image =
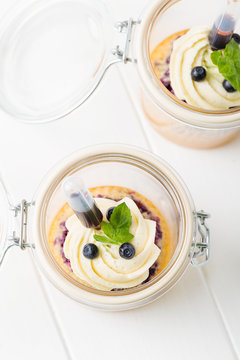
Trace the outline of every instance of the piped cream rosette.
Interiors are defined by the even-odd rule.
[[[64,244],[64,254],[70,260],[73,273],[82,281],[97,289],[104,290],[111,290],[117,288],[129,288],[140,284],[149,277],[149,269],[159,257],[160,249],[154,244],[156,229],[156,222],[148,219],[144,219],[135,202],[129,198],[125,198],[118,202],[109,199],[99,198],[95,199],[97,205],[102,212],[104,221],[106,221],[106,214],[108,209],[118,205],[124,201],[132,213],[132,223],[129,231],[135,236],[131,242],[135,249],[135,256],[131,259],[125,259],[119,256],[119,245],[106,244],[96,241],[93,237],[97,230],[85,228],[78,219],[76,215],[71,216],[66,222],[66,226],[69,231]],[[83,247],[89,243],[93,243],[97,245],[99,249],[99,256],[91,261],[83,255]],[[97,231],[98,234],[104,235],[102,231]]]
[[[219,72],[217,67],[212,62],[210,57],[212,52],[208,38],[210,29],[201,25],[200,27],[194,27],[178,39],[174,41],[172,54],[170,60],[170,75],[171,85],[176,96],[180,99],[184,100],[189,104],[201,108],[211,110],[216,110],[227,109],[231,107],[240,105],[240,92],[238,91],[230,93],[225,90],[222,84],[224,78]],[[199,82],[192,80],[191,75],[191,70],[196,66],[202,66],[206,68],[207,74],[206,79]]]

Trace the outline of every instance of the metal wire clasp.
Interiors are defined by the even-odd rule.
[[[130,56],[130,46],[132,39],[133,26],[140,23],[140,21],[135,21],[131,18],[130,17],[127,21],[117,22],[115,25],[116,30],[120,33],[126,33],[126,39],[124,49],[121,49],[119,45],[118,45],[112,50],[112,54],[125,63],[130,62],[136,62],[136,59],[132,59]]]
[[[16,230],[13,231],[11,236],[9,236],[6,240],[5,246],[0,257],[0,267],[2,263],[7,252],[11,247],[16,246],[20,247],[22,251],[23,250],[24,250],[28,247],[34,247],[34,245],[27,242],[27,225],[28,213],[28,209],[31,204],[26,201],[27,200],[22,200],[21,204],[20,204],[16,206],[12,206],[11,205],[10,210],[14,212],[14,217],[17,218],[20,212],[20,230],[19,235],[18,235]]]
[[[196,267],[201,266],[207,263],[209,259],[210,253],[210,231],[205,221],[206,219],[210,217],[211,216],[203,211],[201,211],[196,213],[197,217],[197,226],[198,232],[197,239],[195,244],[191,261],[191,264]]]

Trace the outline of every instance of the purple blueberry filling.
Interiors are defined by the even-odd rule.
[[[61,222],[63,223],[60,223],[60,227],[62,230],[62,234],[55,239],[54,241],[54,245],[57,245],[57,243],[60,247],[60,253],[64,263],[65,264],[71,268],[71,265],[69,260],[65,257],[63,249],[64,244],[66,237],[68,233],[68,231],[65,225],[65,222]]]
[[[164,74],[164,76],[169,78],[170,76],[170,70],[168,69]]]
[[[161,232],[160,220],[159,218],[153,215],[141,201],[135,199],[133,194],[129,194],[134,201],[145,218],[147,218],[156,222],[156,228],[155,243],[161,250],[162,230]],[[59,245],[60,247],[60,253],[63,261],[71,270],[72,272],[70,261],[65,257],[63,249],[64,244],[68,231],[66,227],[65,223],[64,221],[60,223],[60,227],[62,231],[61,235],[57,237],[54,241],[54,245]],[[143,282],[143,284],[147,282],[152,279],[156,272],[158,264],[156,261],[150,268],[149,271],[149,275],[147,279]],[[99,195],[95,196],[99,198],[104,198],[111,199],[111,198],[99,194]],[[119,291],[124,289],[112,289],[112,291]],[[119,201],[121,199],[114,199],[115,201]]]
[[[171,55],[170,55],[166,58],[165,63],[167,66],[168,64],[167,69],[163,75],[160,79],[160,80],[167,89],[174,95],[175,95],[174,91],[171,85],[170,76],[170,68],[169,70],[170,59]],[[156,61],[155,63],[154,61],[154,66],[158,66],[161,64]],[[182,35],[178,35],[175,40],[179,39]]]
[[[160,79],[160,80],[165,87],[174,95],[174,92],[171,86],[170,76],[170,72],[169,67],[168,68]],[[170,55],[166,60],[166,64],[169,64],[170,62]]]
[[[150,268],[149,270],[149,274],[148,278],[141,284],[144,284],[151,280],[154,276],[156,273],[157,268],[158,264],[156,261]]]

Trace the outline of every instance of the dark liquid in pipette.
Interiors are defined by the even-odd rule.
[[[97,207],[95,204],[94,204],[92,208],[88,211],[84,212],[79,212],[75,211],[76,214],[79,219],[83,225],[84,226],[87,228],[98,228],[102,222],[103,216],[101,212]]]
[[[212,29],[209,36],[209,41],[213,50],[215,50],[224,49],[229,41],[231,40],[235,25],[235,23],[234,18],[227,14],[222,18],[222,16],[217,20]],[[221,20],[221,24],[219,29],[218,27],[219,22],[220,23]]]

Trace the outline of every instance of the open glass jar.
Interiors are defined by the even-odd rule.
[[[156,76],[154,72],[150,57],[151,53],[158,44],[169,36],[180,31],[189,29],[195,26],[208,26],[210,29],[215,20],[217,15],[221,12],[221,1],[211,1],[205,0],[201,1],[201,6],[198,1],[186,0],[165,0],[153,2],[143,13],[141,19],[141,26],[137,29],[138,33],[136,40],[136,57],[138,61],[138,71],[142,86],[142,105],[145,112],[155,129],[170,140],[187,147],[200,148],[210,148],[219,146],[229,141],[239,133],[240,119],[240,107],[236,107],[222,111],[209,111],[194,107],[181,100],[176,98],[162,83]]]
[[[105,5],[99,0],[21,0],[0,22],[0,49],[1,53],[0,70],[0,107],[9,114],[20,120],[33,123],[45,122],[61,118],[79,106],[95,91],[108,68],[115,63],[121,62],[125,64],[132,62],[137,67],[142,91],[141,99],[144,110],[154,127],[162,134],[172,140],[185,146],[208,148],[218,146],[231,139],[237,134],[240,123],[239,107],[221,112],[209,112],[194,108],[175,98],[161,83],[154,74],[150,59],[151,52],[156,44],[170,34],[197,24],[212,24],[216,16],[219,0],[203,0],[196,13],[195,7],[198,2],[194,0],[164,0],[152,1],[137,20],[130,19],[116,24],[118,35],[114,36],[114,23]]]
[[[18,246],[22,249],[29,247],[34,260],[44,274],[59,290],[80,303],[107,310],[124,310],[146,304],[162,295],[176,283],[190,263],[196,266],[204,264],[209,258],[209,230],[204,220],[209,216],[202,211],[196,212],[191,196],[179,176],[164,161],[150,153],[134,147],[119,145],[99,145],[80,150],[61,161],[43,179],[31,202],[24,201],[16,206],[10,205],[12,217],[19,218],[20,226],[8,227],[1,234],[0,253],[0,265],[7,250],[12,246]],[[81,283],[69,276],[58,264],[51,251],[48,238],[50,227],[55,216],[66,201],[60,186],[66,177],[73,174],[78,174],[82,177],[89,188],[99,186],[108,185],[126,187],[138,192],[150,200],[164,215],[174,243],[174,252],[166,267],[154,278],[148,282],[129,289],[112,292],[96,290]],[[6,189],[1,187],[1,196],[6,199]],[[7,201],[1,203],[6,205]]]

